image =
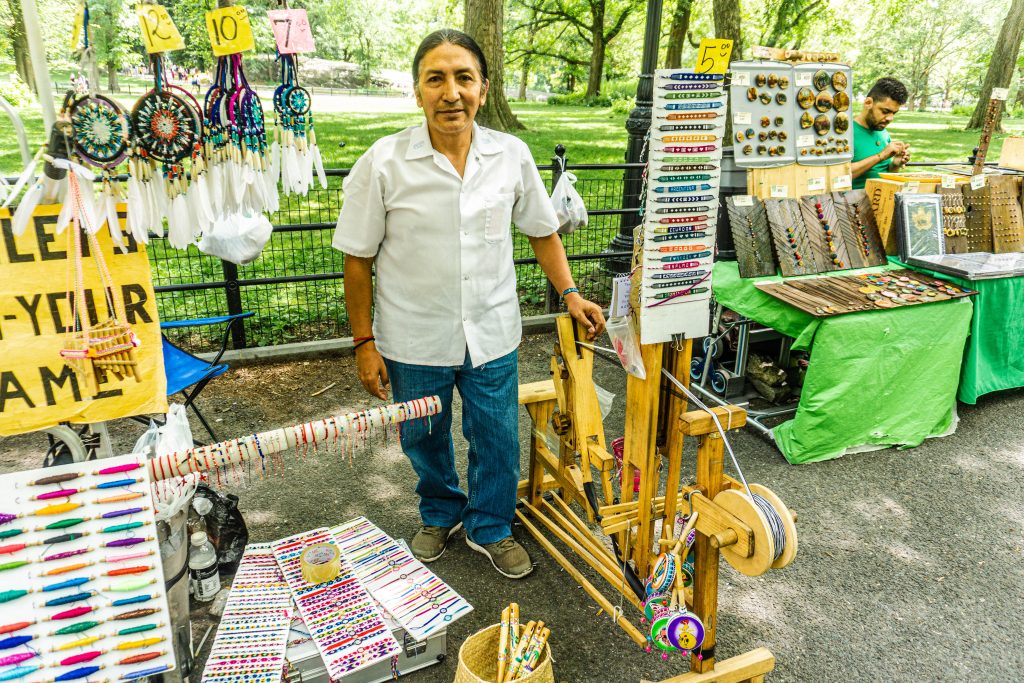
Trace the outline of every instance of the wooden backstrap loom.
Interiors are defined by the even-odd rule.
[[[742,483],[723,473],[723,440],[708,412],[686,411],[687,401],[662,377],[662,368],[688,384],[692,341],[686,340],[680,351],[667,344],[641,345],[647,379],[628,378],[621,502],[615,502],[612,482],[616,462],[607,449],[592,371],[594,352],[576,343],[585,339],[567,314],[557,318],[558,340],[551,363],[553,379],[520,386],[520,400],[532,419],[528,478],[520,482],[518,519],[544,549],[639,646],[647,645],[647,635],[616,607],[624,599],[643,613],[644,583],[662,547],[674,544],[676,512],[689,501],[697,514],[693,586],[684,590],[686,605],[704,622],[705,634],[700,657],[691,656],[691,671],[661,683],[763,681],[764,674],[774,668],[774,655],[763,647],[721,662],[715,659],[719,558],[721,552],[739,570],[752,576],[788,563],[796,551],[795,513],[785,510],[787,531],[793,529],[792,547],[787,543],[786,557],[773,560],[774,548],[765,526],[740,505],[727,508],[713,500],[723,491],[743,488]],[[553,538],[573,552],[623,597],[607,598],[553,542]],[[681,484],[684,438],[697,439],[695,485]],[[724,430],[739,429],[746,423],[746,412],[737,406],[713,408]],[[549,423],[559,438],[558,453],[551,451],[545,438]],[[666,491],[659,492],[661,459],[667,460]],[[597,523],[611,539],[613,550],[588,524]],[[640,472],[639,495],[633,496],[634,473]],[[662,520],[660,539],[655,539],[657,520]]]

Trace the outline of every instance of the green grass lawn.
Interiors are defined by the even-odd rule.
[[[243,309],[258,311],[258,317],[246,324],[250,344],[269,344],[340,336],[348,332],[339,279],[316,282],[242,286]],[[626,141],[625,116],[606,108],[558,107],[535,103],[513,103],[513,109],[528,129],[517,134],[528,143],[538,164],[549,164],[557,143],[565,145],[570,163],[622,163]],[[316,118],[318,137],[327,168],[348,168],[376,139],[422,121],[422,115],[416,111],[405,113],[319,113]],[[343,257],[330,247],[331,228],[296,232],[276,232],[259,260],[239,269],[241,279],[342,271]],[[967,119],[941,113],[901,113],[890,128],[892,136],[913,145],[915,161],[965,161],[978,140],[978,133],[962,131]],[[150,246],[156,285],[223,280],[222,263],[191,248],[187,253],[170,249],[162,239]],[[312,190],[308,197],[282,197],[282,211],[270,218],[276,224],[307,222],[333,225],[341,205],[340,179],[332,177],[329,188]],[[226,312],[222,289],[164,293],[157,297],[162,319],[193,318]],[[581,172],[577,187],[590,209],[621,207],[622,171]],[[601,253],[619,228],[620,216],[592,216],[590,226],[564,239],[570,254]],[[542,312],[546,282],[537,266],[518,266],[520,293],[524,314]],[[573,273],[584,294],[606,301],[608,282],[594,260],[573,261]],[[16,175],[22,167],[11,122],[0,115],[0,174]],[[42,119],[38,109],[23,109],[22,115],[34,150],[42,141]],[[1024,121],[1007,120],[1003,129],[1012,134],[1024,133]],[[516,257],[532,256],[524,238],[516,240]],[[995,136],[989,158],[997,159],[1005,133]],[[130,97],[121,99],[130,106]]]

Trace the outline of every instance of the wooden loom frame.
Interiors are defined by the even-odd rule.
[[[671,544],[676,513],[687,495],[697,513],[693,587],[685,590],[686,603],[706,627],[701,659],[692,654],[690,672],[661,682],[676,683],[764,681],[764,674],[774,668],[774,655],[763,647],[717,663],[714,654],[717,619],[719,549],[728,545],[749,558],[755,551],[752,528],[711,500],[721,491],[743,485],[723,472],[723,442],[711,417],[704,411],[685,412],[687,404],[662,377],[663,366],[687,385],[693,340],[686,340],[679,351],[668,344],[641,345],[647,379],[628,376],[622,502],[615,503],[612,482],[614,459],[607,449],[592,375],[593,351],[576,343],[586,337],[567,314],[556,320],[558,339],[552,359],[552,380],[520,385],[519,402],[527,408],[532,424],[528,477],[519,484],[520,503],[517,518],[536,540],[615,622],[640,646],[648,644],[644,633],[615,606],[622,599],[642,611],[641,601],[629,586],[632,560],[641,584],[656,560],[655,521],[665,520],[656,546]],[[603,578],[621,598],[608,599],[546,535],[557,539]],[[697,438],[696,485],[681,485],[684,437]],[[746,411],[734,406],[712,408],[725,429],[740,429],[746,422]],[[559,437],[558,454],[549,449],[544,435],[551,423]],[[611,551],[586,522],[598,522],[614,543]],[[660,458],[667,459],[667,490],[659,496]],[[640,473],[640,492],[635,498],[632,484],[636,471]],[[582,508],[586,520],[572,509],[573,503]]]

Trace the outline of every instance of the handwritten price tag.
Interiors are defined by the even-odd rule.
[[[986,177],[980,174],[971,177],[970,186],[972,190],[979,190],[985,187],[986,181]]]
[[[946,189],[956,189],[956,181],[955,176],[951,175],[945,175],[945,174],[941,176],[941,188]]]
[[[919,181],[908,181],[903,184],[902,192],[911,193],[919,193]]]
[[[798,135],[796,143],[797,147],[810,147],[814,145],[814,137],[811,135]]]
[[[849,174],[843,174],[835,177],[832,182],[832,190],[834,191],[849,190],[852,186],[852,176]]]
[[[788,185],[770,185],[770,198],[787,198],[789,194]]]
[[[698,50],[696,62],[694,69],[696,73],[723,74],[727,71],[733,45],[733,41],[728,39],[710,39],[704,38],[701,42]]]
[[[734,206],[739,207],[749,207],[753,206],[753,197],[750,195],[737,195],[733,197],[734,201]]]
[[[794,80],[796,86],[807,86],[811,85],[812,79],[812,72],[801,72],[795,74]]]
[[[745,87],[750,85],[750,72],[739,72],[733,74],[732,81],[732,85],[740,87]]]
[[[747,112],[738,112],[734,114],[733,121],[734,125],[747,125],[751,124],[752,119],[752,115],[749,111]]]
[[[267,14],[270,21],[279,54],[285,54],[306,53],[315,51],[314,41],[305,9],[290,9],[286,10],[268,10]]]
[[[1008,98],[1009,88],[992,88],[991,99],[995,100],[1006,101]]]
[[[822,176],[823,177],[813,177],[807,179],[807,189],[810,193],[824,191],[826,186],[826,178]]]
[[[144,44],[148,53],[160,53],[184,48],[184,41],[165,7],[161,5],[142,4],[137,7],[137,15],[140,25]]]
[[[205,13],[206,23],[214,55],[223,56],[253,50],[255,46],[251,25],[247,12],[243,6],[229,6]]]

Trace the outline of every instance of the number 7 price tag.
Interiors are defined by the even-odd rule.
[[[214,55],[218,57],[253,50],[255,46],[250,22],[246,9],[241,6],[230,6],[210,11],[205,14],[207,27]]]
[[[164,6],[149,4],[140,4],[136,11],[142,31],[142,36],[144,44],[148,53],[160,53],[184,48],[183,39]]]
[[[705,39],[701,40],[694,69],[696,73],[723,74],[727,71],[733,45],[733,41],[728,39]]]
[[[306,53],[315,51],[314,41],[305,9],[290,9],[286,10],[268,10],[267,14],[270,21],[279,53],[284,54]]]

